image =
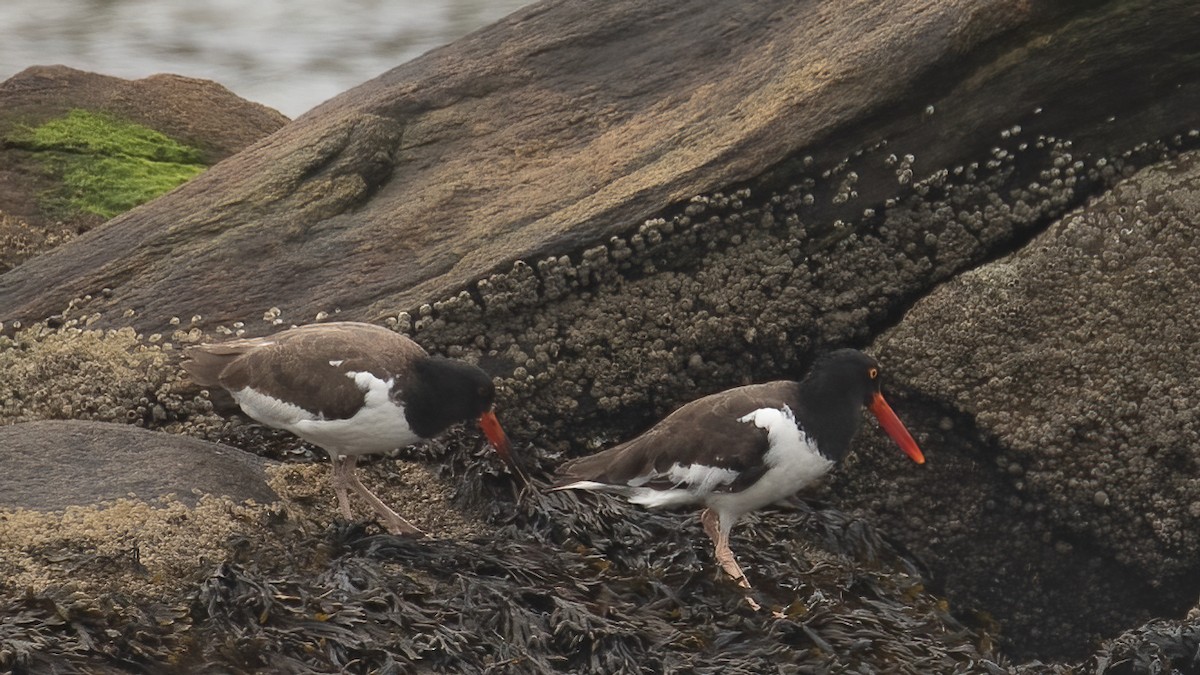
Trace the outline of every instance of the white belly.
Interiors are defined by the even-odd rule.
[[[726,514],[735,519],[747,513],[789,497],[805,486],[821,478],[833,467],[834,463],[814,453],[810,461],[789,461],[769,469],[761,478],[748,488],[736,493],[713,493],[705,500],[706,505],[722,514],[723,520]]]
[[[301,420],[289,430],[311,443],[341,455],[354,455],[378,453],[411,445],[421,440],[409,427],[405,419],[403,408],[390,403],[385,406],[361,408],[355,416],[347,419],[331,420]]]
[[[363,372],[347,373],[365,393],[364,404],[351,418],[330,420],[299,407],[266,395],[251,388],[246,388],[232,393],[238,404],[247,415],[266,425],[287,430],[331,453],[342,455],[356,455],[378,453],[414,444],[422,439],[408,426],[403,407],[389,398],[390,383]]]

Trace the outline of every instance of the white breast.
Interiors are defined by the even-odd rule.
[[[342,455],[372,454],[408,446],[422,439],[411,430],[406,420],[403,407],[391,399],[389,394],[393,381],[380,379],[369,373],[351,371],[346,373],[365,394],[363,406],[351,418],[328,420],[317,414],[248,387],[232,393],[238,404],[247,415],[264,424],[289,431],[330,452]]]
[[[789,407],[781,408],[760,408],[739,419],[742,423],[750,423],[767,430],[769,447],[764,459],[768,469],[761,478],[745,490],[735,493],[714,493],[706,501],[707,505],[722,513],[722,523],[727,517],[735,520],[744,514],[790,496],[805,486],[819,479],[831,470],[835,463],[819,454],[815,445],[801,429]]]

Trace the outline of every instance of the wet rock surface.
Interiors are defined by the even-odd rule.
[[[1197,104],[1194,10],[1183,3],[1105,3],[1030,14],[1025,3],[902,5],[885,21],[854,2],[771,15],[771,5],[734,10],[726,43],[703,32],[719,9],[611,6],[558,32],[544,28],[577,5],[550,2],[352,91],[175,194],[113,222],[84,246],[51,254],[1,281],[0,317],[27,324],[0,352],[24,379],[3,401],[5,421],[83,414],[220,440],[273,457],[288,440],[215,418],[212,403],[172,372],[175,345],[328,317],[378,319],[445,355],[478,362],[498,377],[502,419],[535,477],[563,459],[627,438],[683,401],[738,383],[799,375],[817,350],[846,345],[871,347],[893,373],[886,392],[931,459],[914,469],[869,426],[815,510],[802,504],[765,512],[738,529],[733,545],[762,601],[789,614],[780,621],[749,613],[735,590],[720,580],[693,515],[651,513],[611,501],[521,492],[466,432],[408,458],[435,466],[464,519],[453,539],[412,543],[292,515],[275,524],[295,555],[279,556],[267,535],[239,546],[179,591],[154,596],[70,595],[56,586],[3,597],[12,609],[0,632],[25,642],[0,649],[3,665],[93,664],[100,651],[151,669],[162,662],[249,672],[275,662],[301,669],[634,670],[761,672],[766,666],[822,671],[1141,672],[1159,666],[1194,667],[1195,617],[1175,620],[1195,601],[1186,505],[1188,467],[1169,452],[1138,453],[1142,408],[1121,412],[1120,447],[1090,418],[1075,434],[1078,390],[1093,386],[1092,403],[1107,406],[1110,386],[1168,405],[1187,385],[1168,378],[1162,392],[1124,380],[1102,340],[1079,349],[1104,371],[1064,378],[1056,360],[1010,356],[1045,344],[1022,330],[1025,313],[1082,343],[1101,330],[1063,303],[1086,296],[1118,321],[1127,310],[1073,287],[1049,299],[1039,290],[1092,280],[1089,255],[1120,274],[1149,259],[1174,263],[1149,237],[1127,259],[1098,225],[1080,225],[1077,209],[1153,204],[1172,243],[1186,207]],[[802,43],[802,25],[870,34],[852,79],[822,69],[780,72],[797,89],[776,120],[714,115],[701,167],[663,150],[694,152],[695,137],[655,135],[696,123],[661,115],[669,102],[745,100],[744,82],[726,76],[730,99],[696,93],[682,77],[623,80],[645,118],[600,95],[582,100],[581,122],[605,119],[625,147],[571,143],[575,126],[555,117],[560,135],[540,125],[543,100],[511,78],[494,90],[472,65],[511,58],[529,67],[547,54],[571,74],[624,26],[638,40],[660,11],[675,34],[728,46],[711,58],[736,61],[745,33],[777,30]],[[68,377],[57,385],[55,353],[86,342],[121,385],[110,401]],[[1117,294],[1152,333],[1151,300],[1167,286]],[[899,98],[873,80],[872,57],[895,63]],[[1138,456],[1129,476],[1145,484],[1126,497],[1116,456]],[[547,91],[575,93],[599,73],[585,68]],[[1153,361],[1132,333],[1117,339],[1118,354]],[[55,329],[28,328],[39,307],[53,307]],[[971,321],[992,309],[1013,319],[979,328]],[[1033,251],[1045,237],[1065,237],[1051,255]],[[850,101],[841,113],[811,114],[831,101]],[[955,307],[931,312],[939,292],[951,294]],[[1113,477],[1093,475],[1089,457],[1109,464]],[[1169,421],[1190,430],[1187,413],[1172,406]],[[1165,440],[1188,441],[1174,427],[1157,427]],[[637,160],[604,169],[610,153]],[[904,25],[908,11],[924,11],[926,22]],[[876,96],[855,108],[860,84]],[[417,86],[454,71],[441,88]],[[123,621],[141,631],[112,637]],[[438,165],[436,153],[469,158]],[[272,233],[269,247],[247,221]],[[1077,343],[1049,344],[1061,357]],[[1157,495],[1141,489],[1165,477]]]
[[[134,309],[132,326],[157,331],[184,306],[212,328],[280,307],[291,321],[310,321],[322,311],[370,321],[452,294],[518,260],[576,254],[694,197],[756,183],[759,194],[792,184],[808,162],[818,177],[830,171],[829,193],[814,192],[827,222],[852,222],[917,179],[987,158],[1000,131],[1020,126],[1032,136],[1074,137],[1089,152],[1119,151],[1174,132],[1199,97],[1186,55],[1193,52],[1190,4],[1145,2],[1037,8],[1019,0],[953,3],[913,0],[899,4],[793,5],[782,0],[746,8],[706,3],[609,3],[602,12],[585,2],[550,2],[531,7],[446,49],[436,50],[322,105],[262,143],[143,209],[123,215],[85,240],[0,277],[0,321],[38,320],[103,287],[113,291],[92,306],[113,317]],[[896,161],[853,176],[841,160],[879,142]],[[956,230],[947,231],[942,256],[955,256]],[[1062,44],[1087,58],[1063,59]]]

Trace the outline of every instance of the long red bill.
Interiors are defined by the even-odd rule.
[[[880,393],[876,391],[868,408],[877,418],[882,428],[900,447],[912,460],[919,464],[923,464],[925,460],[923,455],[913,438]]]
[[[499,456],[507,462],[512,463],[510,452],[510,444],[494,412],[489,410],[483,413],[479,419],[480,426],[484,434]]]

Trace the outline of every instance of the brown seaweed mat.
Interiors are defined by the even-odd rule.
[[[61,590],[0,596],[0,668],[17,673],[198,672],[373,672],[615,673],[1008,672],[1015,668],[995,652],[993,636],[955,620],[944,601],[927,591],[919,568],[861,517],[798,502],[751,517],[735,534],[734,546],[748,570],[759,602],[782,611],[786,618],[749,610],[739,590],[720,576],[694,514],[650,512],[607,498],[521,490],[481,454],[465,453],[442,465],[459,487],[455,504],[479,514],[490,534],[469,540],[438,539],[410,540],[380,533],[374,524],[336,523],[295,545],[307,552],[290,560],[255,554],[256,541],[242,540],[236,560],[223,561],[179,595],[150,600],[115,591],[94,597]],[[1099,659],[1147,668],[1172,663],[1185,667],[1200,644],[1200,631],[1171,624],[1121,636]]]

